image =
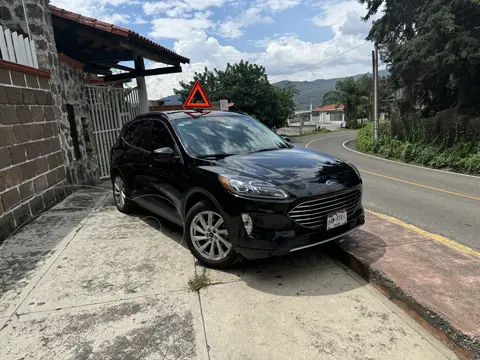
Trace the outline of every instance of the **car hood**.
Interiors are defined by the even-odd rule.
[[[295,147],[290,149],[283,149],[230,156],[213,162],[214,166],[205,166],[208,170],[227,175],[237,174],[267,181],[280,186],[290,192],[299,196],[309,196],[343,189],[349,186],[356,184],[360,181],[351,167],[343,161],[323,153],[314,150],[301,147]],[[327,180],[336,180],[330,185],[326,185]]]

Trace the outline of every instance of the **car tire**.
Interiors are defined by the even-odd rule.
[[[230,229],[230,221],[225,214],[217,210],[215,206],[207,201],[201,201],[191,207],[185,219],[184,232],[184,237],[189,248],[192,253],[201,264],[211,268],[225,269],[233,266],[239,260],[239,256],[235,252],[231,243],[228,238],[228,234],[234,233]]]
[[[129,197],[129,192],[126,183],[124,179],[121,175],[118,174],[113,177],[112,182],[112,186],[114,201],[117,208],[120,212],[127,214],[131,213],[133,209],[133,204]]]

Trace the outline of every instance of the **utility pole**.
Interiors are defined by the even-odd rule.
[[[378,109],[378,49],[376,44],[375,49],[372,53],[373,75],[373,102],[374,134],[374,138],[377,143],[379,136],[379,132]]]

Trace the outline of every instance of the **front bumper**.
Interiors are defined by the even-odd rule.
[[[236,252],[246,258],[251,260],[254,259],[285,255],[292,252],[319,245],[339,238],[347,234],[365,223],[364,212],[362,207],[360,206],[353,217],[344,225],[328,231],[323,228],[316,230],[294,229],[285,231],[265,230],[261,234],[253,232],[249,237],[245,232],[234,247]],[[260,234],[259,238],[254,236]]]

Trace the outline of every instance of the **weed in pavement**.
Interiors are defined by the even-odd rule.
[[[201,274],[196,274],[193,278],[188,281],[188,285],[191,291],[195,292],[199,292],[200,290],[209,286],[210,285],[210,281],[206,274],[206,273],[205,269]]]

